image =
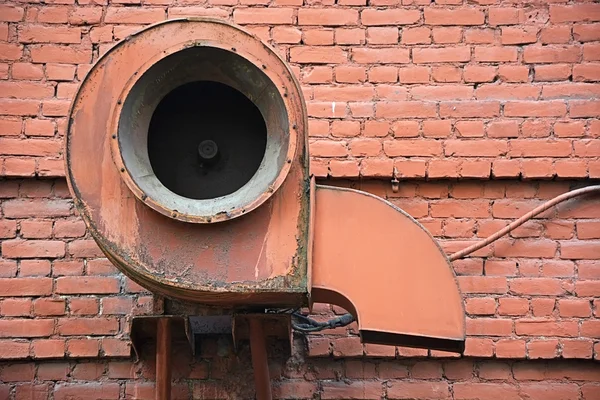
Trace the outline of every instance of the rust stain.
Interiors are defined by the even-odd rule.
[[[92,69],[78,91],[71,110],[71,122],[67,133],[66,152],[68,181],[78,209],[93,236],[105,254],[121,271],[146,288],[165,295],[206,304],[220,304],[244,307],[258,304],[290,306],[307,304],[306,262],[308,194],[304,190],[308,177],[308,160],[306,156],[306,113],[300,87],[286,63],[257,39],[238,28],[223,22],[209,19],[182,19],[163,22],[152,26],[119,43],[105,54]],[[199,218],[166,209],[136,187],[123,162],[118,143],[118,119],[126,96],[137,78],[148,68],[159,60],[190,45],[191,40],[195,45],[212,46],[227,49],[237,42],[238,53],[253,63],[267,64],[266,74],[285,95],[285,105],[290,122],[289,145],[286,156],[289,162],[284,162],[277,178],[263,193],[245,208],[211,216]]]

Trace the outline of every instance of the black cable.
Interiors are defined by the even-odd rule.
[[[334,329],[334,328],[347,326],[355,320],[352,314],[348,313],[325,322],[320,322],[303,315],[297,312],[293,312],[292,316],[305,322],[300,324],[292,322],[292,327],[297,331],[305,333],[316,332],[327,329]]]

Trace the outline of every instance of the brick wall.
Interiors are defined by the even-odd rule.
[[[0,399],[49,398],[152,398],[153,360],[130,360],[129,323],[132,316],[151,312],[152,296],[120,274],[100,253],[76,214],[64,180],[62,144],[70,100],[92,63],[117,41],[150,23],[181,16],[209,15],[234,21],[269,42],[290,62],[303,87],[308,107],[313,172],[320,178],[349,178],[329,183],[360,188],[391,200],[425,225],[449,253],[485,237],[551,197],[600,179],[600,4],[585,1],[413,0],[303,0],[51,0],[42,4],[32,0],[0,3]],[[598,399],[600,390],[600,210],[597,196],[573,200],[547,212],[469,258],[453,262],[465,300],[468,339],[465,357],[457,360],[450,353],[360,345],[354,326],[327,333],[296,337],[292,359],[287,360],[274,348],[271,362],[278,398],[366,399],[430,398],[477,399]],[[196,361],[182,354],[175,369],[176,391],[181,398],[253,398],[248,353],[232,356],[230,343],[209,344]],[[401,183],[397,194],[388,183],[395,167]],[[316,318],[325,319],[340,309],[316,308]],[[386,179],[357,181],[356,177]]]

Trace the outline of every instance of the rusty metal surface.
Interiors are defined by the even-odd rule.
[[[239,347],[240,342],[249,340],[251,335],[250,330],[250,319],[257,319],[262,321],[262,327],[265,338],[280,340],[285,341],[285,352],[291,352],[292,338],[291,314],[287,313],[242,313],[234,315],[232,332],[233,336],[234,344],[236,351]]]
[[[141,358],[141,351],[144,346],[150,343],[156,343],[157,339],[158,320],[166,318],[170,319],[171,338],[173,343],[188,343],[191,347],[193,343],[188,326],[187,317],[176,315],[158,315],[154,316],[137,316],[132,318],[131,323],[130,333],[134,355],[137,361]]]
[[[433,237],[415,220],[389,202],[361,191],[317,185],[315,197],[314,244],[312,266],[311,302],[336,304],[343,307],[357,318],[362,342],[430,348],[458,352],[464,350],[465,330],[465,315],[463,303],[453,271],[447,258]]]
[[[267,351],[265,343],[266,339],[263,327],[263,321],[259,318],[249,318],[250,338],[251,355],[255,381],[256,395],[256,400],[272,400],[272,392],[269,371]]]
[[[171,400],[171,372],[172,368],[171,361],[172,352],[171,319],[167,317],[157,319],[156,363],[156,377],[155,400]]]
[[[66,141],[67,180],[77,208],[92,235],[108,258],[122,271],[144,287],[167,296],[208,304],[242,307],[254,304],[277,306],[303,305],[307,302],[307,283],[306,278],[308,227],[308,157],[306,149],[306,111],[299,85],[286,65],[278,56],[257,38],[229,24],[209,19],[183,19],[168,21],[151,26],[119,43],[104,55],[92,69],[82,84],[73,103]],[[136,76],[159,59],[186,46],[213,46],[226,49],[236,46],[239,55],[260,66],[268,78],[275,82],[285,100],[290,123],[288,155],[294,158],[285,161],[275,183],[243,209],[206,218],[179,214],[174,210],[168,210],[137,189],[118,154],[117,125],[124,93],[134,84]],[[218,224],[192,224],[181,221],[206,222],[223,221]]]
[[[115,106],[111,123],[113,158],[125,181],[134,194],[151,207],[166,215],[186,222],[211,223],[231,219],[250,212],[264,202],[277,190],[288,174],[297,149],[297,120],[303,118],[299,90],[287,65],[260,41],[248,38],[243,31],[223,23],[201,23],[197,21],[186,25],[186,33],[202,39],[192,40],[186,36],[181,37],[182,42],[167,48],[134,72],[133,76],[126,84]],[[218,138],[222,140],[233,122],[234,132],[229,133],[244,136],[247,142],[253,132],[247,129],[253,119],[242,109],[217,109],[205,116],[204,125],[198,121],[185,121],[187,107],[181,103],[173,115],[170,123],[164,120],[163,100],[173,96],[184,97],[191,94],[197,96],[192,107],[202,107],[204,98],[209,104],[219,103],[215,84],[227,88],[253,103],[261,114],[267,129],[265,157],[260,156],[258,169],[241,188],[233,193],[219,196],[218,203],[210,199],[199,200],[182,196],[165,187],[159,179],[164,168],[151,162],[156,149],[156,131],[168,140],[177,141],[183,139],[181,131],[189,130],[197,138]],[[139,47],[153,46],[153,31],[170,29],[170,25],[159,25],[141,32],[136,38]],[[169,160],[172,164],[185,163],[178,151],[171,149],[168,153],[177,158]],[[236,153],[235,167],[249,169]],[[213,83],[212,87],[203,87],[181,92],[188,85],[207,85]],[[190,118],[203,116],[203,109],[191,111]],[[236,180],[236,172],[224,175],[225,180]],[[191,182],[184,176],[186,183],[207,186],[207,182]],[[161,142],[160,148],[168,151],[170,147]],[[246,150],[253,147],[251,143],[243,143]],[[192,170],[188,168],[183,175],[192,175]],[[231,103],[220,105],[226,107],[236,105]],[[232,144],[242,141],[238,137]],[[171,30],[165,34],[177,34]],[[243,176],[247,171],[238,171]]]

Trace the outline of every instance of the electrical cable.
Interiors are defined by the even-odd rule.
[[[534,217],[554,206],[569,199],[594,192],[600,192],[600,185],[594,185],[567,192],[552,199],[542,204],[505,227],[488,237],[460,251],[456,252],[449,256],[449,260],[452,261],[465,257],[482,248],[488,245],[522,225]],[[323,330],[346,326],[353,322],[355,319],[352,314],[345,314],[325,322],[320,322],[310,318],[298,312],[298,309],[284,309],[277,312],[289,313],[297,320],[304,321],[301,323],[292,322],[293,329],[304,333],[318,332]]]
[[[535,208],[535,209],[527,213],[504,228],[498,231],[487,238],[472,245],[449,256],[449,260],[452,261],[462,258],[488,245],[503,236],[509,233],[537,215],[562,202],[573,198],[579,196],[595,192],[600,192],[600,185],[593,185],[567,192],[552,199]]]
[[[339,327],[347,326],[354,321],[353,315],[348,313],[325,322],[320,322],[312,319],[297,312],[295,312],[291,315],[296,318],[304,321],[304,323],[292,323],[292,327],[296,330],[304,333],[317,332],[326,329],[331,329]]]

